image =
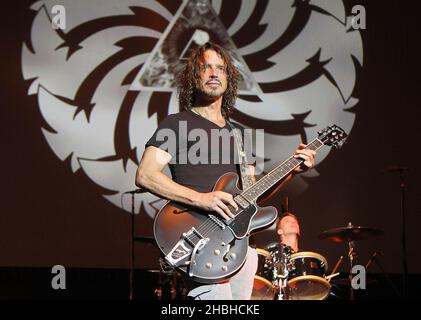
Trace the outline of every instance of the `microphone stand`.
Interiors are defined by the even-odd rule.
[[[135,190],[127,191],[122,194],[131,194],[131,231],[130,252],[130,259],[129,280],[129,300],[131,301],[133,300],[134,290],[134,251],[135,229],[135,194],[144,192],[141,190],[143,189],[137,189]]]
[[[134,236],[135,230],[135,222],[134,215],[135,217],[134,202],[134,198],[135,192],[131,192],[131,233],[130,254],[130,263],[129,284],[129,300],[132,301],[133,299],[134,285],[133,287],[134,277],[134,240],[135,234]]]
[[[408,268],[407,257],[406,234],[406,221],[405,198],[405,186],[406,188],[404,177],[404,171],[409,171],[409,168],[405,167],[397,166],[388,166],[383,172],[398,172],[400,179],[400,205],[401,209],[402,229],[402,235],[401,239],[402,249],[402,262],[403,266],[402,289],[402,297],[405,298],[406,296],[407,282]]]
[[[408,274],[407,259],[406,235],[406,223],[405,200],[405,184],[403,172],[405,170],[399,170],[400,181],[401,201],[401,207],[402,229],[402,237],[403,261],[403,280],[402,284],[403,286],[402,295],[404,299],[406,296],[407,274]]]
[[[143,193],[146,192],[145,189],[140,188],[138,189],[127,191],[122,193],[122,196],[126,194],[131,194],[131,225],[131,229],[130,254],[130,258],[129,279],[129,300],[131,301],[133,300],[134,290],[134,252],[135,230],[135,194],[139,193]]]

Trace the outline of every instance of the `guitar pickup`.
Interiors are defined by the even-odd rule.
[[[226,224],[213,215],[209,215],[208,217],[218,226],[223,230],[224,228],[225,230]]]

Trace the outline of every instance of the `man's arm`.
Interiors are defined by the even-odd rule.
[[[208,193],[201,193],[189,188],[183,186],[175,182],[162,172],[163,168],[167,165],[171,159],[170,154],[154,146],[150,146],[146,148],[136,173],[136,180],[135,182],[138,187],[142,187],[162,197],[189,205],[198,207],[208,211],[217,211],[223,218],[228,219],[234,216],[227,207],[227,203],[237,209],[239,208],[233,199],[233,196],[228,193],[220,191],[216,191]]]

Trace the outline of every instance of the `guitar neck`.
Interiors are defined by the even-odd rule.
[[[304,162],[303,160],[295,158],[292,156],[286,160],[272,170],[257,182],[253,185],[244,190],[241,194],[241,196],[251,203],[255,201],[268,190],[278,183],[280,181],[287,177],[293,170]],[[316,151],[321,148],[324,144],[320,139],[316,139],[307,145],[307,149],[311,150]]]

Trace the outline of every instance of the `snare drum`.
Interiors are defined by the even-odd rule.
[[[254,277],[253,291],[252,292],[251,300],[273,300],[274,298],[276,288],[275,287],[272,282],[273,272],[271,254],[267,251],[259,248],[255,248],[258,254],[258,267],[256,275]]]
[[[323,300],[329,295],[331,286],[325,277],[328,267],[327,260],[322,255],[312,252],[299,252],[293,254],[290,256],[288,270],[289,268],[287,287],[289,299],[294,300]]]

